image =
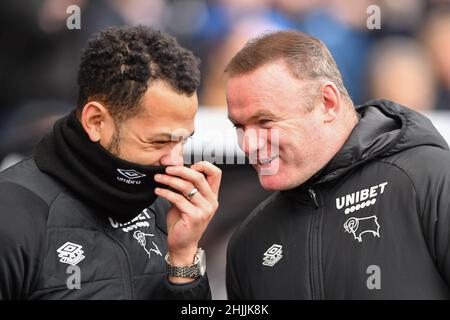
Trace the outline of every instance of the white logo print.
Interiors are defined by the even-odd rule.
[[[117,180],[128,184],[139,184],[142,182],[138,180],[135,179],[138,179],[146,176],[146,175],[137,171],[133,169],[126,170],[124,169],[117,169],[117,171],[124,177],[117,176]],[[125,177],[126,179],[122,178]]]
[[[273,266],[283,257],[282,255],[283,251],[282,250],[282,246],[277,244],[273,244],[264,254],[263,263],[262,262],[263,265],[272,267]]]
[[[111,217],[108,217],[111,226],[116,229],[120,228],[124,232],[129,232],[133,230],[137,229],[141,227],[150,227],[151,225],[150,223],[152,219],[151,214],[149,213],[147,208],[140,213],[140,214],[130,221],[125,223],[120,223],[116,221]],[[153,223],[154,225],[154,220]]]
[[[357,218],[353,217],[348,219],[344,224],[344,228],[346,232],[353,234],[354,238],[358,240],[358,242],[362,242],[362,235],[365,233],[372,233],[372,235],[379,238],[379,230],[380,226],[375,215],[371,215],[373,216],[362,218]]]
[[[66,242],[64,245],[57,249],[58,254],[59,253],[58,257],[61,257],[60,262],[65,263],[72,265],[76,265],[86,257],[83,254],[84,252],[81,245],[75,244],[70,242]]]
[[[151,242],[153,245],[153,247],[149,246],[152,248],[147,249],[147,242],[146,237],[152,237],[155,235],[153,234],[147,234],[140,231],[135,231],[133,235],[133,236],[139,243],[144,249],[147,253],[150,260],[151,256],[151,252],[154,252],[159,255],[162,256],[162,255],[159,249],[156,244],[152,240]]]
[[[377,200],[376,198],[379,194],[383,194],[388,182],[385,182],[378,185],[373,186],[369,188],[360,190],[344,196],[336,198],[336,208],[339,210],[345,207],[344,213],[347,214],[375,204]]]

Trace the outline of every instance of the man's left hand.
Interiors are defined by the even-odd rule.
[[[190,168],[182,166],[171,166],[165,169],[167,174],[156,175],[155,180],[160,183],[168,186],[180,192],[179,193],[163,188],[156,188],[154,193],[168,200],[172,205],[168,213],[167,217],[168,239],[167,237],[170,261],[172,265],[181,266],[191,265],[193,261],[198,248],[198,243],[218,207],[218,195],[221,179],[221,170],[209,162],[203,161],[190,166]],[[187,279],[171,277],[171,282],[186,282]],[[188,198],[189,193],[196,188],[198,191]]]

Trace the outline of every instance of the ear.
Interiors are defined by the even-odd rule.
[[[328,123],[334,121],[338,115],[341,109],[341,100],[340,93],[336,86],[330,82],[323,87],[322,91],[322,95],[323,113],[325,117],[323,122]]]
[[[81,113],[80,121],[84,129],[92,142],[99,142],[104,135],[105,126],[105,122],[110,122],[112,119],[107,109],[100,103],[96,101],[89,101],[84,107]]]

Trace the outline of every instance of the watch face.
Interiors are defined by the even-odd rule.
[[[200,253],[199,251],[200,256],[199,267],[200,274],[203,276],[205,274],[206,270],[206,255],[204,250],[203,249]]]

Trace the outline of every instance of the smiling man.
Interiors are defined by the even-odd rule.
[[[78,80],[80,89],[77,108],[69,115],[57,121],[52,132],[39,142],[33,157],[0,173],[0,299],[207,299],[211,297],[205,266],[205,252],[197,245],[218,206],[217,200],[221,174],[218,168],[207,162],[196,163],[189,168],[183,165],[182,145],[194,130],[194,119],[198,105],[196,92],[200,78],[197,60],[190,51],[180,47],[173,37],[147,27],[108,28],[93,36],[82,56]]]
[[[284,31],[264,35],[251,41],[235,55],[226,68],[228,113],[238,132],[239,141],[245,153],[253,162],[262,187],[275,192],[254,210],[234,234],[229,244],[227,262],[227,288],[229,299],[448,299],[450,295],[450,198],[450,152],[446,143],[427,118],[412,110],[386,100],[373,100],[355,108],[348,94],[336,64],[327,48],[319,40],[300,32]]]

